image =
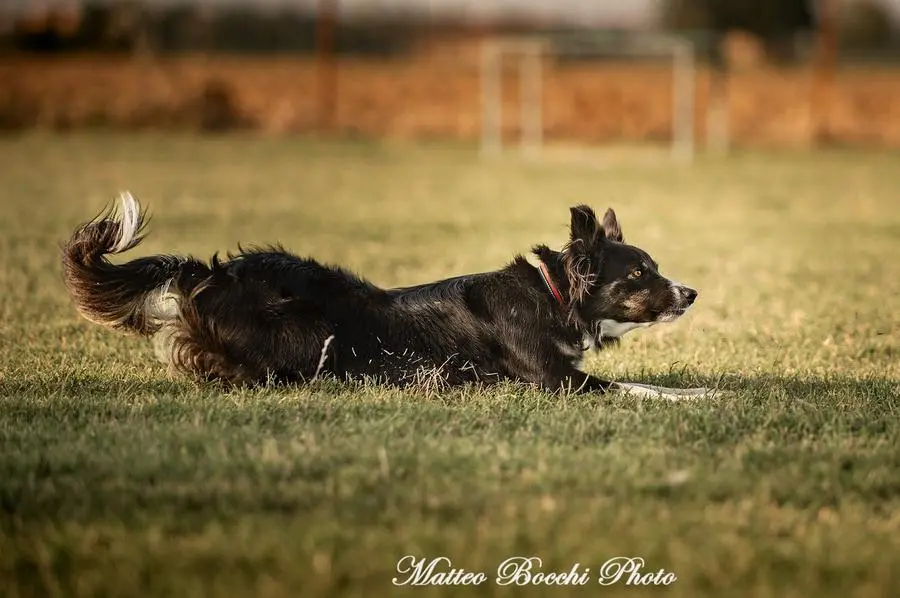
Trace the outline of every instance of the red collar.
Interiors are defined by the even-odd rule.
[[[553,282],[549,271],[546,265],[541,261],[539,264],[539,270],[543,280],[548,289],[557,301],[563,308],[567,305],[559,290]]]

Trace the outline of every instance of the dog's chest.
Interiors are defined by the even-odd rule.
[[[587,350],[594,347],[594,341],[589,334],[585,334],[582,338],[560,337],[554,338],[552,342],[557,352],[570,361],[573,366],[578,367],[583,360]]]
[[[604,338],[608,341],[617,340],[629,332],[636,329],[650,326],[653,323],[620,322],[613,320],[602,320],[600,328],[600,338],[586,331],[582,335],[581,339],[577,340],[561,339],[556,339],[554,343],[556,347],[563,355],[572,360],[574,365],[579,365],[588,351],[598,351],[604,343]]]
[[[649,327],[653,323],[620,322],[609,319],[603,319],[600,324],[600,329],[601,337],[606,338],[620,338],[629,332],[638,328]]]

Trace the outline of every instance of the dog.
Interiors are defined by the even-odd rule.
[[[663,277],[650,254],[626,243],[614,210],[608,208],[601,222],[589,205],[570,207],[569,240],[559,252],[541,244],[532,247],[534,266],[521,253],[502,269],[401,288],[383,289],[344,269],[297,256],[276,245],[244,249],[204,262],[189,256],[153,255],[114,265],[107,257],[133,250],[144,239],[148,214],[131,194],[123,193],[119,209],[113,204],[97,217],[77,228],[61,248],[64,284],[79,313],[90,322],[153,338],[159,358],[174,372],[237,386],[277,383],[299,384],[327,376],[342,380],[367,379],[399,388],[437,379],[441,387],[514,381],[534,384],[549,392],[605,393],[614,390],[676,398],[706,393],[704,389],[670,389],[604,380],[578,369],[587,351],[606,348],[634,329],[677,320],[695,303],[698,291]]]

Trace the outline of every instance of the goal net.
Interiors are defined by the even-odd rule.
[[[484,153],[495,154],[504,151],[503,64],[512,61],[518,65],[520,83],[518,119],[519,147],[525,153],[532,156],[546,154],[544,134],[544,59],[571,60],[624,59],[662,62],[670,70],[672,78],[671,133],[666,151],[675,161],[690,163],[695,156],[695,135],[694,131],[696,68],[694,44],[691,40],[671,35],[630,33],[621,35],[597,34],[588,35],[580,34],[521,37],[504,37],[487,40],[483,43],[481,68],[482,112],[481,146]]]

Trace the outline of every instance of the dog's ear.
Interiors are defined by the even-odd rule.
[[[605,213],[603,220],[602,226],[604,233],[606,239],[617,242],[622,243],[624,242],[623,234],[615,213],[613,209],[609,208]]]
[[[570,208],[571,218],[570,230],[572,247],[583,243],[585,248],[593,246],[598,240],[602,240],[602,232],[598,224],[596,216],[594,212],[589,206],[584,205],[581,205]]]
[[[586,205],[580,205],[571,208],[571,239],[563,253],[566,273],[569,284],[570,303],[574,305],[581,300],[588,294],[595,279],[593,270],[596,266],[597,255],[595,250],[606,241],[603,232],[599,225],[594,211]]]

